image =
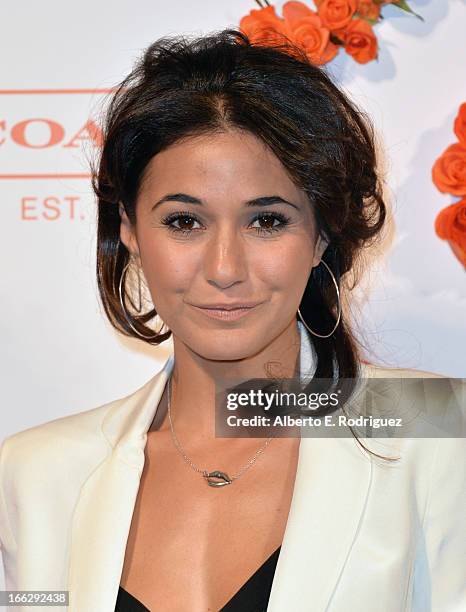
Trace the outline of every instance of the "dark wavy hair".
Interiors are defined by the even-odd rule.
[[[118,286],[130,253],[119,239],[120,223],[119,206],[121,202],[131,222],[135,222],[137,196],[145,168],[152,157],[181,139],[236,128],[248,131],[265,143],[279,159],[296,185],[308,194],[318,231],[330,242],[322,258],[333,271],[339,285],[351,276],[355,287],[357,276],[354,269],[363,250],[380,237],[387,213],[382,193],[383,182],[378,173],[374,129],[370,120],[332,81],[324,69],[312,64],[301,50],[287,42],[270,45],[254,44],[239,30],[227,29],[204,36],[191,38],[182,36],[160,38],[148,47],[131,72],[118,86],[110,99],[103,126],[103,146],[97,166],[92,169],[94,190],[98,200],[97,272],[98,286],[105,312],[112,325],[122,333],[137,338],[121,308]],[[360,374],[360,347],[343,312],[338,328],[327,338],[311,336],[317,359],[316,378],[357,378]],[[326,335],[336,323],[336,291],[325,266],[319,265],[313,269],[300,305],[301,314],[312,329]],[[146,323],[158,315],[153,307],[148,313],[132,316],[132,325],[146,336],[154,332]],[[171,335],[170,330],[146,342],[157,346]]]

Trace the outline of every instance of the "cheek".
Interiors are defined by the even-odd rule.
[[[286,243],[277,244],[263,252],[258,254],[258,257],[254,259],[254,264],[256,276],[267,282],[268,285],[279,291],[288,291],[290,295],[301,291],[305,286],[311,270],[312,256],[311,248],[308,241],[301,241],[291,240]]]
[[[195,259],[189,249],[183,248],[184,245],[171,244],[163,240],[159,240],[142,246],[140,250],[142,263],[145,275],[152,295],[155,303],[159,299],[171,294],[167,291],[174,292],[183,292],[189,285],[195,272]]]

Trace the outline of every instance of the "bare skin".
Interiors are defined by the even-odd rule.
[[[175,362],[172,377],[171,412],[176,433],[186,453],[198,467],[235,474],[265,442],[264,438],[216,438],[214,423],[215,383],[223,377],[266,377],[265,364],[272,361],[282,376],[296,376],[300,342],[295,316],[312,267],[318,265],[327,243],[318,234],[307,196],[291,180],[279,160],[253,134],[231,131],[188,140],[166,149],[150,161],[137,200],[137,223],[133,227],[121,208],[121,239],[143,270],[155,308],[173,334]],[[299,450],[299,438],[275,438],[252,466],[230,485],[213,489],[185,462],[173,444],[166,414],[166,388],[149,431],[145,452],[146,460],[130,531],[120,584],[153,611],[174,612],[219,610],[282,542],[292,497]],[[260,303],[245,316],[232,322],[211,317],[195,306],[246,300]],[[285,202],[274,200],[264,206],[245,206],[246,201],[265,196],[277,196]],[[186,196],[162,200],[168,194],[185,194],[203,203],[186,202]],[[170,231],[167,223],[190,232]],[[184,216],[175,220],[166,217],[184,211]]]

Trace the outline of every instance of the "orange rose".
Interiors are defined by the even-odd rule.
[[[289,32],[285,21],[276,15],[274,7],[270,5],[260,9],[252,9],[249,14],[242,18],[239,25],[241,31],[249,37],[252,43],[261,43],[265,45],[271,44],[272,45],[276,43],[281,44],[285,43],[284,36],[289,36]]]
[[[454,123],[454,130],[455,134],[460,142],[466,147],[466,102],[460,106],[459,111]]]
[[[435,230],[437,235],[441,238],[448,241],[454,253],[466,268],[466,198],[463,199],[441,210],[435,221]]]
[[[354,58],[358,62],[363,64],[377,58],[377,40],[374,34],[371,26],[368,22],[361,19],[352,19],[346,29],[338,32],[338,37],[343,39],[345,51]]]
[[[310,61],[316,64],[323,64],[333,59],[338,52],[338,47],[329,40],[330,31],[322,26],[321,18],[313,11],[308,7],[302,3],[297,1],[290,1],[285,3],[282,10],[284,18],[288,25],[294,43],[303,49]]]
[[[362,18],[370,19],[375,21],[379,19],[380,15],[380,5],[375,4],[372,0],[358,0],[357,7],[357,14]]]
[[[343,28],[349,24],[357,8],[357,0],[323,0],[318,9],[319,15],[322,20],[322,24],[330,30],[334,30]]]
[[[447,241],[450,247],[454,254],[457,258],[462,264],[465,269],[466,269],[466,251],[465,251],[458,246],[454,241],[450,240]]]
[[[466,147],[461,143],[456,143],[449,146],[436,161],[432,169],[432,179],[437,188],[443,193],[448,193],[454,195],[461,196],[466,195]]]
[[[300,1],[291,0],[284,3],[282,9],[282,13],[285,20],[291,28],[297,27],[302,19],[313,18],[317,16],[316,12]]]

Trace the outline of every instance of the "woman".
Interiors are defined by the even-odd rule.
[[[430,375],[419,371],[382,369],[361,362],[358,345],[342,307],[344,281],[356,276],[362,250],[381,236],[386,216],[370,123],[320,69],[308,63],[297,49],[251,45],[241,33],[231,30],[193,40],[163,39],[153,44],[113,96],[106,118],[103,149],[93,182],[98,201],[97,271],[100,293],[107,316],[117,330],[155,346],[173,338],[173,352],[158,373],[133,395],[20,432],[4,440],[2,447],[0,533],[8,589],[69,590],[69,608],[72,612],[248,610],[334,612],[464,610],[464,525],[459,504],[465,466],[455,464],[464,447],[459,440],[389,440],[384,447],[386,461],[351,438],[258,437],[219,438],[214,433],[215,384],[222,379],[299,375],[301,380]]]

